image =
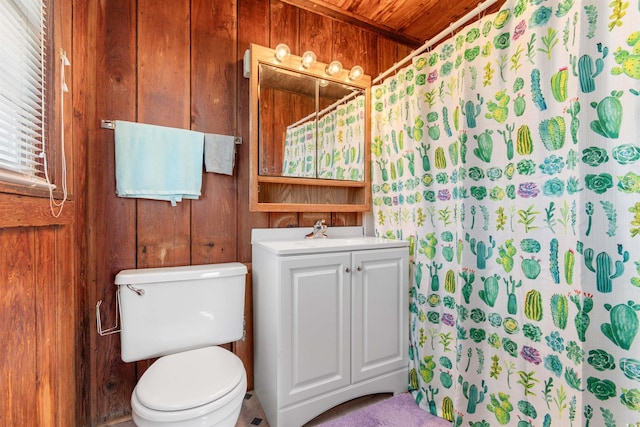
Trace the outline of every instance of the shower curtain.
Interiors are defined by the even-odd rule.
[[[459,426],[485,427],[494,426],[542,427],[557,426],[625,427],[640,422],[640,353],[639,322],[640,300],[640,2],[587,0],[508,0],[500,11],[465,28],[437,47],[413,59],[413,63],[372,89],[372,158],[374,218],[377,236],[410,240],[412,278],[410,298],[410,387],[420,407]]]

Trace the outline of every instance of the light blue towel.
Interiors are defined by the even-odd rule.
[[[170,201],[173,206],[184,198],[197,199],[201,194],[202,179],[204,134],[200,132],[124,121],[116,121],[115,136],[116,194],[121,197],[152,199]]]

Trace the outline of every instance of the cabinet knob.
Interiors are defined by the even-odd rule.
[[[351,271],[352,270],[348,267],[346,267],[345,270],[346,273],[350,273]]]
[[[362,270],[362,267],[360,266],[359,266],[355,269],[359,272],[363,271]]]

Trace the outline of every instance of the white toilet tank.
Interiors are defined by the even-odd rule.
[[[120,300],[121,334],[121,359],[126,362],[142,360],[202,347],[227,343],[240,339],[243,335],[245,278],[247,269],[245,265],[236,262],[231,263],[123,270],[114,277]]]

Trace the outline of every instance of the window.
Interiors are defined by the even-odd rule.
[[[0,182],[5,182],[52,189],[46,173],[45,124],[45,61],[45,6],[43,0],[0,0],[0,88]]]

